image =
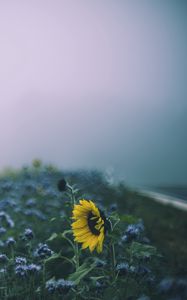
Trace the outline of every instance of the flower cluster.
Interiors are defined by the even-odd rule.
[[[46,282],[46,290],[51,294],[57,292],[60,294],[67,294],[71,288],[73,288],[75,284],[74,283],[73,281],[61,279],[57,279],[59,280],[50,280]]]
[[[34,274],[32,275],[39,273],[40,269],[41,271],[41,266],[33,263],[29,264],[27,264],[27,262],[26,258],[22,257],[16,257],[15,260],[15,274],[19,276],[20,277],[24,277]]]
[[[38,247],[37,248],[34,252],[34,256],[40,258],[40,259],[44,259],[50,257],[53,253],[53,251],[49,248],[47,244],[45,244],[39,243]]]
[[[122,236],[122,241],[127,242],[134,240],[132,239],[137,240],[141,237],[140,236],[144,230],[144,227],[143,222],[140,222],[136,224],[132,224],[128,225],[127,230],[126,228],[125,234],[126,235]]]

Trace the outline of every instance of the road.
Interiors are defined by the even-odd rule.
[[[165,194],[160,193],[148,190],[138,190],[138,192],[142,195],[147,196],[158,202],[159,202],[165,205],[170,205],[175,207],[179,209],[187,211],[187,202],[179,198],[175,197],[169,196]]]

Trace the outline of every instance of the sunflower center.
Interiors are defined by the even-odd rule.
[[[90,231],[95,235],[99,235],[100,233],[100,229],[99,231],[96,227],[98,224],[99,217],[95,216],[91,211],[88,216],[88,224]]]

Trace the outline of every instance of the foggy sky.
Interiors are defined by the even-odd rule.
[[[187,183],[187,13],[186,1],[162,0],[143,1],[97,0],[92,1],[76,0],[60,0],[6,1],[0,0],[0,131],[1,143],[0,168],[8,166],[18,167],[31,162],[37,156],[45,162],[52,162],[63,168],[98,168],[104,170],[113,167],[115,175],[134,185],[175,183],[180,184]]]

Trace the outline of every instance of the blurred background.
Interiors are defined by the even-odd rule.
[[[104,171],[115,178],[120,179],[133,186],[170,185],[183,185],[187,184],[187,73],[187,2],[181,0],[129,1],[113,0],[75,1],[67,0],[13,1],[0,1],[0,133],[1,141],[0,170],[7,166],[16,167],[28,164],[36,157],[48,163],[53,163],[62,168],[96,168]]]

